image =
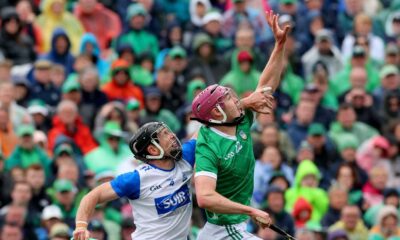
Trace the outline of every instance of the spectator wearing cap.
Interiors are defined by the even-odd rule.
[[[131,153],[128,146],[124,141],[124,134],[120,126],[117,122],[107,121],[103,129],[103,133],[99,141],[100,145],[84,157],[86,165],[88,169],[96,173],[101,169],[107,169],[113,171],[115,171],[118,165],[123,161],[131,157]]]
[[[336,223],[329,227],[329,232],[333,232],[339,230],[344,230],[347,234],[350,240],[355,240],[368,239],[368,230],[366,226],[364,224],[361,218],[361,214],[360,210],[357,206],[353,205],[347,205],[341,209],[340,220],[336,222]]]
[[[46,174],[46,178],[50,178],[50,171],[49,167],[51,162],[49,158],[45,152],[38,146],[34,143],[33,138],[33,134],[35,130],[33,126],[29,125],[22,125],[18,127],[17,135],[19,143],[9,157],[6,162],[5,167],[8,171],[15,167],[20,167],[24,169],[28,168],[31,164],[37,164],[41,165],[44,169]]]
[[[188,75],[187,70],[190,68],[188,67],[189,61],[188,56],[186,50],[180,46],[173,46],[168,53],[165,64],[166,67],[172,69],[175,75],[174,88],[177,91],[181,92],[186,90],[186,86],[188,81]]]
[[[382,62],[384,59],[384,50],[385,48],[383,40],[379,37],[373,34],[372,29],[372,20],[369,16],[364,13],[358,13],[354,19],[354,25],[353,27],[354,31],[348,34],[343,41],[342,46],[342,51],[344,59],[346,59],[351,56],[353,48],[355,44],[357,36],[367,36],[369,44],[369,56],[376,61]]]
[[[8,110],[4,107],[0,107],[0,141],[1,145],[0,146],[0,151],[3,159],[4,158],[8,158],[13,151],[16,146],[18,142],[18,139],[15,133],[13,128],[13,124],[11,123],[9,114]]]
[[[387,65],[383,66],[380,72],[380,86],[373,91],[374,100],[374,105],[377,109],[381,109],[384,105],[384,97],[389,93],[393,91],[394,91],[400,94],[400,73],[398,67],[395,65]]]
[[[400,52],[398,46],[392,43],[388,43],[386,47],[385,54],[385,59],[384,64],[387,65],[392,65],[399,66],[400,64]],[[399,22],[400,24],[400,21]]]
[[[57,137],[61,135],[65,135],[73,140],[83,154],[85,154],[97,147],[97,144],[93,137],[89,128],[83,122],[78,112],[78,108],[74,102],[68,100],[64,100],[59,103],[57,110],[57,114],[53,118],[53,128],[49,131],[48,136],[49,150],[53,149]]]
[[[356,137],[359,144],[361,144],[365,141],[378,134],[378,131],[370,126],[364,123],[357,121],[356,117],[357,117],[356,113],[353,107],[349,104],[342,104],[339,108],[336,117],[336,122],[333,122],[330,128],[329,135],[332,140],[338,145],[341,141],[341,137],[345,134],[352,134]]]
[[[57,224],[53,225],[50,231],[49,238],[49,240],[69,240],[71,237],[71,227],[64,223],[55,223]]]
[[[43,209],[41,216],[41,222],[40,227],[35,228],[35,233],[38,239],[39,240],[44,240],[49,238],[49,233],[50,233],[53,226],[59,223],[62,223],[63,219],[63,216],[61,210],[58,206],[54,205],[49,205]]]
[[[14,77],[12,78],[12,82],[14,86],[15,92],[15,100],[17,104],[23,107],[27,107],[28,103],[30,99],[30,84],[28,79],[22,76],[17,76],[19,77]]]
[[[74,14],[78,19],[81,23],[86,32],[93,33],[99,41],[100,49],[105,50],[109,48],[109,44],[114,38],[118,37],[122,30],[122,25],[119,16],[114,12],[105,7],[100,3],[96,0],[92,1],[88,0],[80,0],[74,9]],[[107,30],[105,35],[104,29],[108,29]]]
[[[338,158],[336,150],[333,145],[330,139],[328,138],[325,127],[319,123],[313,123],[308,127],[307,137],[307,141],[313,149],[314,155],[314,161],[317,166],[322,173],[324,177],[321,181],[320,186],[325,189],[329,187],[332,177],[330,174],[330,169],[332,165],[338,162]]]
[[[312,123],[315,116],[316,108],[316,103],[309,100],[304,99],[299,102],[296,108],[295,113],[293,118],[288,125],[287,130],[289,136],[296,150],[299,148],[301,141],[305,140],[307,136],[308,126]]]
[[[257,9],[247,6],[247,2],[243,0],[233,0],[233,7],[225,12],[223,16],[222,27],[222,32],[225,37],[232,39],[241,24],[245,24],[256,32],[255,35],[256,45],[260,47],[269,40],[272,36],[271,32],[268,29],[266,20],[263,13]]]
[[[56,106],[60,100],[60,92],[51,81],[51,72],[52,64],[50,61],[41,59],[36,61],[34,65],[32,85],[31,88],[31,99],[40,99],[44,101],[48,105],[52,107]]]
[[[254,91],[256,89],[260,75],[261,73],[254,68],[253,62],[253,58],[248,51],[242,51],[237,55],[237,59],[239,64],[238,68],[233,69],[224,76],[220,82],[220,85],[231,87],[239,96],[239,97],[243,97]]]
[[[59,64],[63,66],[67,75],[71,73],[73,71],[73,67],[75,59],[73,55],[71,53],[71,42],[69,36],[68,36],[66,31],[62,28],[56,28],[52,34],[51,44],[51,48],[49,52],[45,54],[42,58],[47,60],[53,63],[54,64]]]
[[[104,58],[102,53],[97,39],[95,35],[91,33],[86,33],[82,36],[80,44],[80,52],[78,52],[82,55],[87,55],[90,59],[92,63],[97,69],[100,77],[105,77],[108,73],[110,69],[110,62]]]
[[[271,215],[274,220],[274,224],[281,227],[286,232],[293,236],[295,230],[294,221],[292,217],[284,208],[285,205],[284,190],[276,186],[271,185],[265,195],[265,198],[264,198],[266,206],[265,207],[265,211]]]
[[[73,54],[77,54],[78,52],[80,40],[84,32],[84,30],[81,24],[78,19],[65,9],[65,2],[61,0],[47,0],[43,2],[42,9],[42,13],[36,18],[35,23],[41,28],[43,36],[44,46],[44,52],[50,51],[51,47],[51,37],[55,29],[59,27],[63,28],[66,32],[70,39],[71,43],[71,50]]]
[[[400,227],[398,226],[399,222],[398,210],[393,206],[385,206],[379,211],[377,219],[377,223],[370,231],[369,239],[373,240],[384,239],[396,239],[400,238]]]
[[[126,20],[129,24],[129,29],[130,30],[119,36],[115,43],[114,47],[117,48],[122,44],[127,44],[131,45],[136,55],[139,55],[147,51],[151,53],[153,57],[157,56],[159,49],[159,44],[156,36],[149,32],[145,30],[146,20],[148,16],[148,12],[141,3],[132,3],[128,8],[127,13]]]
[[[149,87],[145,89],[145,107],[140,113],[140,123],[143,124],[149,121],[157,121],[164,122],[175,133],[179,132],[181,128],[181,124],[174,114],[170,111],[162,108],[162,101],[161,103],[162,96],[161,91],[156,87]]]
[[[125,106],[125,110],[127,115],[127,127],[129,132],[133,134],[134,133],[138,130],[139,126],[138,127],[140,115],[140,102],[133,98],[128,101]]]
[[[97,113],[101,108],[105,104],[106,104],[108,100],[106,94],[99,89],[99,76],[97,70],[94,68],[87,68],[81,72],[78,77],[78,81],[80,86],[81,97],[80,106],[79,106],[83,121],[93,130],[94,125],[94,121]]]
[[[329,206],[328,210],[321,220],[321,225],[324,227],[328,227],[334,224],[338,221],[340,220],[340,213],[341,209],[347,205],[348,201],[348,190],[344,187],[337,184],[333,184],[329,189],[328,192],[329,202]]]
[[[221,78],[225,75],[228,69],[226,65],[219,56],[216,55],[216,51],[214,43],[209,35],[205,33],[199,33],[194,37],[192,47],[193,55],[189,61],[187,69],[199,69],[204,75],[206,81],[206,85],[210,85],[218,83]]]
[[[331,32],[326,29],[322,29],[317,32],[315,39],[314,46],[305,53],[304,54],[301,59],[303,66],[304,71],[304,75],[306,79],[310,79],[312,75],[312,70],[314,66],[317,62],[322,62],[327,67],[328,71],[328,75],[331,77],[342,69],[343,67],[342,57],[340,51],[334,44],[334,40]]]
[[[400,195],[397,189],[393,188],[388,188],[383,191],[384,198],[383,202],[380,204],[375,205],[370,207],[365,213],[363,217],[363,218],[365,222],[368,226],[375,226],[377,223],[377,217],[381,209],[385,206],[392,206],[396,208],[399,216],[400,212],[399,207]]]
[[[220,12],[216,9],[210,9],[212,10],[208,11],[202,20],[203,20],[202,26],[202,30],[210,36],[214,44],[216,53],[220,56],[232,47],[232,39],[224,37],[222,33],[222,24],[223,18]]]
[[[155,83],[156,87],[161,91],[162,95],[162,107],[171,111],[172,112],[176,112],[179,107],[182,106],[183,102],[183,98],[182,93],[179,88],[173,87],[177,85],[175,82],[176,81],[175,74],[173,70],[165,66],[157,70],[156,78]]]
[[[142,90],[134,84],[134,78],[132,81],[129,71],[129,65],[125,60],[119,59],[114,61],[112,65],[112,80],[108,83],[103,86],[102,90],[108,97],[109,101],[120,100],[125,101],[131,98],[135,98],[139,100],[142,107],[144,99]]]
[[[76,78],[74,77],[70,77],[72,78],[68,78],[63,84],[61,89],[62,93],[62,99],[64,100],[68,100],[73,102],[78,106],[80,106],[81,98],[82,100],[81,88],[80,84]]]
[[[123,60],[127,61],[130,67],[130,73],[136,84],[143,87],[152,85],[154,81],[152,73],[147,69],[143,67],[140,65],[141,61],[139,58],[140,55],[136,55],[131,45],[124,43],[126,44],[120,44],[117,49],[118,57]]]
[[[351,88],[351,77],[353,69],[357,68],[361,68],[365,69],[366,73],[365,89],[369,92],[372,92],[379,84],[379,74],[377,70],[375,65],[369,60],[368,55],[364,47],[358,45],[354,46],[351,58],[345,65],[343,69],[334,76],[332,78],[330,82],[330,90],[337,96],[339,96]]]
[[[71,181],[66,179],[57,179],[52,186],[54,191],[54,196],[53,203],[60,208],[65,221],[70,227],[74,226],[75,222],[75,218],[78,206],[75,198],[77,193],[77,189]]]
[[[49,110],[46,105],[42,100],[38,99],[33,99],[29,102],[28,107],[28,111],[31,116],[36,130],[40,130],[47,134],[51,127],[51,123],[49,118]]]
[[[319,182],[321,179],[321,174],[316,165],[312,161],[308,160],[303,160],[299,165],[297,169],[294,183],[292,187],[288,189],[285,193],[285,203],[286,201],[285,210],[292,212],[295,204],[298,199],[303,198],[312,205],[312,211],[311,220],[319,222],[322,218],[328,209],[329,202],[328,197],[326,193],[322,188],[318,188]]]
[[[389,141],[383,136],[377,135],[367,140],[362,144],[358,148],[356,157],[358,165],[366,171],[369,172],[373,166],[379,163],[387,163],[389,155],[389,151],[390,145]]]
[[[14,65],[30,64],[35,60],[36,56],[34,49],[34,44],[32,39],[27,35],[22,32],[22,23],[14,7],[6,7],[1,9],[0,15],[2,27],[0,33],[0,50],[3,54],[6,59],[12,60]]]
[[[277,147],[273,146],[268,146],[264,148],[264,149],[261,155],[257,159],[255,166],[254,175],[254,184],[253,197],[254,203],[258,205],[262,205],[264,200],[265,193],[267,192],[268,185],[268,181],[270,180],[272,173],[278,171],[282,172],[291,184],[293,182],[294,176],[293,169],[283,162],[282,155]]]
[[[223,59],[226,63],[229,68],[232,69],[238,68],[237,54],[242,51],[246,51],[250,53],[253,58],[254,65],[257,70],[260,70],[264,68],[266,60],[265,61],[265,56],[259,47],[255,45],[255,32],[250,28],[239,28],[235,34],[234,43],[233,49],[229,50],[224,54]]]

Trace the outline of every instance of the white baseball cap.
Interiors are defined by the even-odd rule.
[[[49,220],[53,218],[62,219],[63,219],[63,215],[60,208],[58,206],[54,205],[51,205],[47,206],[43,209],[42,216],[41,215],[42,220]]]

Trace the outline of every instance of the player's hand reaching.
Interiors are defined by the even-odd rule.
[[[260,227],[265,228],[269,227],[272,222],[270,216],[269,218],[269,214],[267,212],[257,209],[254,208],[251,213],[250,217],[252,217],[252,218]]]
[[[245,98],[244,97],[241,101],[244,108],[249,108],[258,113],[270,114],[272,111],[274,103],[274,99],[270,92],[270,88],[268,87],[263,87],[258,89]]]
[[[76,240],[89,240],[90,238],[90,232],[86,229],[88,228],[76,228],[74,232],[73,233],[73,239]]]
[[[280,27],[278,22],[279,14],[274,14],[274,12],[272,11],[267,11],[266,14],[266,18],[267,22],[271,29],[274,35],[276,43],[282,46],[286,43],[287,36],[291,26],[287,25],[283,29]]]

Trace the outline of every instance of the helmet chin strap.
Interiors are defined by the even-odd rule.
[[[146,155],[146,159],[151,160],[159,160],[163,158],[164,156],[164,151],[158,143],[153,139],[152,138],[151,142],[160,152],[160,154],[156,156],[148,155]]]

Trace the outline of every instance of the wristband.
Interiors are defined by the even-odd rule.
[[[76,228],[87,228],[88,224],[87,222],[83,221],[76,221]]]

